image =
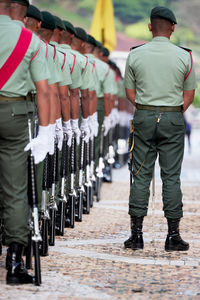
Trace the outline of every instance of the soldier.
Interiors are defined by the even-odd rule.
[[[1,152],[0,156],[1,192],[4,210],[3,215],[5,226],[5,242],[8,247],[6,262],[6,266],[8,270],[6,279],[8,284],[18,284],[31,283],[32,279],[23,265],[22,256],[23,247],[27,245],[29,232],[28,225],[27,173],[27,154],[24,150],[28,151],[31,147],[36,164],[44,159],[48,151],[49,122],[48,77],[47,67],[40,54],[40,40],[29,31],[20,26],[16,25],[9,17],[10,7],[10,1],[0,0],[0,37],[2,44],[0,51],[1,59],[0,68],[0,104],[1,108],[0,125]],[[28,141],[28,119],[32,117],[33,107],[31,103],[25,99],[28,92],[26,81],[29,70],[32,78],[35,83],[38,95],[37,99],[39,118],[39,129],[38,136],[27,145]],[[29,1],[17,0],[23,7],[27,8]]]
[[[180,175],[184,149],[184,136],[185,128],[184,124],[183,113],[193,101],[196,83],[191,51],[179,48],[170,42],[170,38],[175,29],[176,19],[174,13],[166,7],[154,7],[151,12],[149,29],[152,33],[153,37],[152,41],[131,51],[127,60],[125,75],[125,84],[127,97],[137,109],[135,113],[134,122],[134,135],[135,145],[133,149],[133,160],[132,173],[134,177],[134,181],[131,187],[129,202],[129,213],[131,217],[131,237],[124,243],[126,248],[139,249],[143,248],[142,226],[144,217],[147,213],[149,197],[149,188],[156,159],[158,154],[163,186],[163,210],[168,223],[168,233],[165,244],[165,251],[183,250],[184,251],[189,249],[189,244],[182,240],[179,231],[179,225],[180,219],[183,215],[182,206],[182,193],[180,187]]]

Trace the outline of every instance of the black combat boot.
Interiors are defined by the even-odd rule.
[[[134,250],[143,249],[144,245],[143,238],[142,225],[143,227],[143,216],[141,217],[131,216],[131,237],[127,240],[124,243],[124,247],[127,248],[131,248]]]
[[[167,219],[168,225],[168,234],[165,243],[165,251],[187,251],[189,248],[189,243],[188,243],[183,240],[182,239],[179,232],[179,227],[180,219],[169,219],[169,218]]]
[[[7,252],[6,263],[7,271],[8,269],[6,280],[7,284],[24,284],[33,283],[33,276],[29,275],[25,267],[22,258],[23,245],[16,243],[12,243],[9,247]]]

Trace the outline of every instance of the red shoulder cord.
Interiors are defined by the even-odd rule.
[[[191,51],[189,52],[191,60],[191,65],[189,73],[187,75],[184,80],[186,80],[189,76],[192,70],[193,66],[193,61],[192,52]]]
[[[77,55],[73,54],[74,56],[74,60],[72,68],[70,74],[74,73],[73,72],[76,60],[76,56]]]

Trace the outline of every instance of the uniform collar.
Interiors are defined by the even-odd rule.
[[[66,49],[71,49],[71,46],[67,44],[59,44],[61,48]]]
[[[89,57],[95,58],[95,56],[91,53],[86,53],[88,54],[84,54]]]
[[[158,37],[155,37],[151,40],[154,42],[169,42],[170,40],[166,37],[160,36],[156,36]]]
[[[13,20],[13,22],[14,22],[18,25],[25,28],[25,24],[21,21],[17,20]]]
[[[3,21],[12,21],[10,17],[11,16],[5,15],[0,15],[0,20]]]
[[[50,41],[50,44],[53,45],[58,46],[58,43],[54,41]]]

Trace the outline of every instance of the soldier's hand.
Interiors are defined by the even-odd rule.
[[[73,119],[72,118],[71,123],[72,130],[75,134],[77,145],[81,144],[80,143],[80,140],[81,132],[78,125],[78,119]]]
[[[98,116],[96,111],[90,118],[90,123],[91,131],[93,136],[91,137],[97,137],[98,135],[99,125],[98,120]]]
[[[55,133],[56,123],[54,124],[49,124],[49,142],[48,140],[49,151],[48,151],[50,155],[53,155],[54,153],[55,148],[54,150]]]
[[[112,125],[110,115],[105,117],[104,118],[103,124],[104,126],[104,136],[106,136],[111,128]]]
[[[64,134],[68,135],[67,136],[67,144],[70,148],[71,146],[72,140],[72,136],[73,134],[70,120],[66,122],[63,122],[63,130]]]
[[[89,142],[90,134],[89,122],[89,118],[82,118],[81,124],[80,128],[82,132],[83,130],[85,134],[84,138],[84,140],[87,144]]]
[[[43,161],[45,158],[49,150],[49,143],[48,145],[49,137],[49,126],[39,126],[39,131],[37,137],[33,139],[32,140],[24,149],[24,151],[27,151],[32,150],[32,153],[34,157],[35,164],[37,164]]]
[[[113,108],[111,112],[112,124],[112,128],[115,128],[116,126],[119,122],[119,116],[118,109],[117,108]]]
[[[63,133],[62,120],[60,119],[62,118],[56,120],[56,126],[55,133],[58,140],[58,148],[60,152],[62,150],[63,138],[64,138]]]

